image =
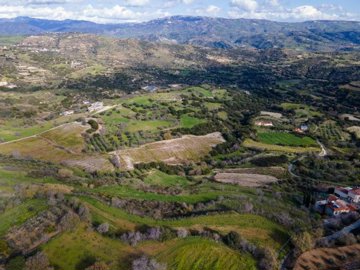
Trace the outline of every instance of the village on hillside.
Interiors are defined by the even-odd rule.
[[[336,187],[333,194],[328,195],[327,199],[316,201],[314,209],[321,214],[324,214],[330,216],[336,216],[347,213],[359,211],[357,210],[360,209],[360,187]]]

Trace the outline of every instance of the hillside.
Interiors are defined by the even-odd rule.
[[[289,23],[250,19],[232,19],[201,17],[174,16],[142,23],[100,24],[84,21],[67,20],[63,21],[54,21],[21,17],[13,19],[0,19],[0,35],[31,35],[52,32],[69,32],[92,33],[124,38],[135,38],[150,41],[197,45],[215,48],[230,48],[243,47],[260,49],[277,48],[294,48],[305,51],[333,51],[358,49],[360,44],[359,22],[333,21],[312,21],[296,23]]]

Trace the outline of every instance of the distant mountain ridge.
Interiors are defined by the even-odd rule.
[[[291,48],[312,51],[332,51],[360,49],[360,22],[352,21],[312,21],[293,23],[251,19],[233,19],[202,17],[174,16],[142,23],[100,24],[86,21],[68,20],[61,21],[38,19],[26,17],[20,17],[12,19],[0,19],[0,35],[34,35],[52,32],[66,33],[71,32],[90,33],[123,38],[135,38],[148,41],[159,42],[170,42],[220,48],[246,47],[259,49],[278,48]]]

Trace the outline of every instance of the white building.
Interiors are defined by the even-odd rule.
[[[335,195],[336,195],[342,199],[348,199],[349,195],[349,191],[353,189],[350,187],[336,187],[334,191]]]
[[[74,114],[74,111],[72,110],[68,110],[70,111],[65,111],[60,114],[62,116],[68,116]]]
[[[104,105],[103,107],[103,102],[96,102],[94,103],[93,103],[88,107],[88,111],[91,112],[97,111],[103,109]]]
[[[9,83],[5,81],[1,81],[0,83],[0,87],[4,87],[10,89],[16,88],[18,86],[12,83]]]
[[[360,188],[356,188],[358,189],[354,189],[350,190],[348,194],[350,199],[355,203],[360,203]]]
[[[256,121],[255,124],[257,126],[272,127],[274,126],[272,122],[268,121]]]

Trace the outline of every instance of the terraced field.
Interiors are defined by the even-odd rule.
[[[350,137],[348,133],[344,132],[341,128],[335,121],[329,121],[331,120],[323,122],[320,126],[317,132],[321,137],[326,139],[327,140],[336,142],[341,141],[346,141],[350,139]]]
[[[108,160],[99,155],[95,156],[86,155],[81,152],[84,147],[84,141],[81,134],[89,127],[87,126],[83,126],[78,123],[72,123],[70,124],[66,124],[42,133],[30,137],[7,143],[0,144],[0,154],[13,155],[19,157],[29,157],[45,161],[49,161],[57,163],[61,163],[62,162],[82,167],[82,168],[100,170],[107,169],[111,170],[112,166]]]
[[[288,111],[292,111],[294,112],[297,119],[300,120],[302,119],[307,120],[307,119],[319,116],[323,115],[322,114],[322,113],[318,111],[313,107],[304,104],[290,103],[282,103],[281,106],[284,110]]]
[[[199,238],[189,238],[182,240],[170,240],[162,243],[156,242],[145,242],[134,247],[124,244],[120,241],[104,237],[94,232],[88,231],[85,227],[81,226],[75,230],[64,234],[54,239],[43,247],[44,251],[48,256],[52,263],[61,269],[79,269],[80,266],[84,266],[96,256],[97,259],[106,262],[111,261],[110,269],[124,270],[130,267],[130,257],[143,253],[153,256],[159,261],[166,264],[167,269],[179,270],[204,269],[202,270],[225,269],[256,269],[254,260],[250,255],[237,253],[223,245],[207,239]],[[211,261],[204,254],[211,255]],[[190,253],[191,260],[187,259]]]
[[[198,238],[190,238],[185,240],[180,241],[159,254],[155,257],[160,261],[166,263],[169,270],[191,270],[195,269],[210,270],[221,270],[225,269],[230,270],[255,270],[257,269],[255,260],[248,254],[240,254],[221,244],[209,240]]]
[[[157,220],[147,217],[141,217],[127,213],[119,208],[110,207],[101,202],[91,198],[85,197],[81,197],[80,199],[86,202],[90,207],[93,219],[98,223],[107,222],[116,228],[124,230],[132,230],[138,226],[144,224],[151,226],[169,226],[175,228],[191,228],[196,229],[211,228],[224,234],[233,230],[238,232],[252,242],[260,246],[269,246],[275,249],[278,249],[287,241],[288,237],[286,230],[279,225],[261,216],[250,214],[240,214],[236,213],[218,214],[173,220]]]
[[[165,186],[165,187],[176,186],[185,186],[189,184],[189,182],[185,177],[174,175],[169,175],[158,170],[153,170],[148,173],[148,174],[144,180],[144,183],[152,185]]]

